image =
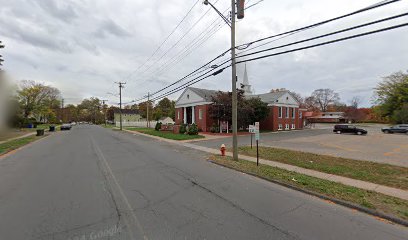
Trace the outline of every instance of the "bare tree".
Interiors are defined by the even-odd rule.
[[[361,99],[359,96],[355,96],[351,99],[350,103],[352,104],[350,106],[356,109],[357,109],[359,105],[360,105],[362,100]]]
[[[329,106],[338,102],[339,102],[340,98],[338,93],[336,93],[331,89],[316,89],[312,94],[310,99],[309,100],[313,102],[313,105],[323,112],[326,112]]]

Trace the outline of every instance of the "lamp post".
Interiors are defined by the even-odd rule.
[[[235,46],[235,25],[236,5],[235,0],[231,0],[231,21],[229,22],[227,18],[215,8],[216,7],[207,0],[204,0],[203,4],[210,5],[231,28],[231,57],[232,79],[231,78],[232,86],[232,120],[233,142],[233,159],[237,161],[238,159],[238,150],[237,127],[237,91],[236,84],[237,80],[236,69]],[[243,18],[244,14],[243,15],[244,9],[244,0],[238,0],[238,12],[240,13],[239,18]]]

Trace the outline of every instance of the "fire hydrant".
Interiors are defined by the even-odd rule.
[[[225,156],[226,148],[226,147],[223,143],[220,148],[221,154],[221,156]]]

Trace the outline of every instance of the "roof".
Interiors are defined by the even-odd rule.
[[[168,118],[171,118],[169,119],[174,120],[170,117],[166,116],[167,117],[162,117],[158,120],[164,120]]]
[[[263,102],[270,103],[275,103],[276,101],[277,100],[285,94],[288,93],[290,94],[291,93],[287,90],[283,90],[285,91],[279,91],[271,92],[263,94],[248,95],[247,97],[250,98],[254,98],[259,97]]]
[[[122,114],[136,114],[134,115],[140,114],[139,111],[140,110],[132,109],[123,109],[121,110]],[[115,108],[114,113],[120,113],[120,109],[116,109]]]
[[[212,100],[212,96],[216,95],[219,91],[215,90],[204,89],[198,88],[188,87],[188,88],[204,99],[205,99],[205,101],[211,102]]]

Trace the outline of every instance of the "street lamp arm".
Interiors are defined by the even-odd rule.
[[[208,1],[204,1],[204,2],[205,5],[209,4],[217,13],[225,22],[231,29],[231,22],[216,8],[213,4]]]

